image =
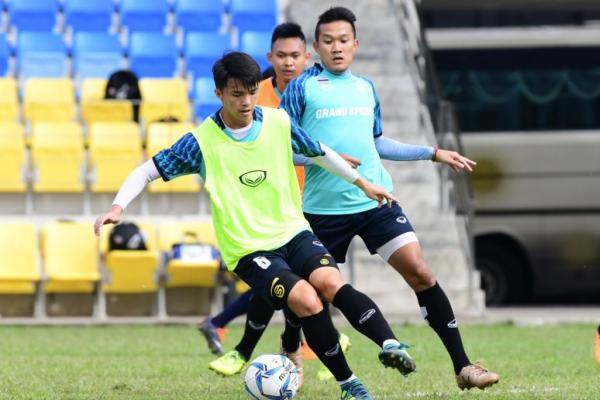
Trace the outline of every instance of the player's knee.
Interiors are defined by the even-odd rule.
[[[323,305],[315,290],[307,281],[300,280],[293,288],[287,300],[288,307],[299,317],[305,317],[317,314],[322,311]]]
[[[435,283],[435,279],[431,271],[423,259],[419,258],[412,261],[410,265],[408,276],[406,278],[408,284],[415,290],[423,290],[433,286]]]

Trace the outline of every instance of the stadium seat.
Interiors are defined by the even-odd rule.
[[[36,229],[34,223],[24,222],[4,222],[0,224],[0,256],[0,294],[35,294],[36,290],[36,283],[40,281],[41,277],[38,259],[38,242]]]
[[[167,16],[169,9],[169,5],[167,0],[121,0],[120,8],[121,18],[121,25],[127,28],[129,32],[145,31],[160,32],[164,30],[167,20]]]
[[[27,159],[24,134],[24,128],[20,123],[14,122],[0,122],[0,158],[2,161],[2,173],[0,177],[0,193],[5,192],[25,192],[27,189],[25,175]]]
[[[167,264],[167,287],[189,287],[193,286],[202,287],[214,287],[216,283],[216,278],[219,268],[219,261],[214,260],[210,260],[203,262],[192,262],[175,259],[170,259]],[[216,246],[216,239],[213,227],[211,222],[169,222],[161,225],[159,229],[159,247],[164,252],[171,252],[173,244],[185,242],[187,237],[192,236],[200,242]]]
[[[25,82],[25,86],[23,100],[23,111],[24,117],[34,123],[39,122],[62,122],[71,121],[75,116],[76,111],[75,106],[74,86],[71,79],[56,79],[30,78]]]
[[[81,115],[85,123],[89,124],[97,122],[123,122],[132,121],[133,117],[133,110],[130,101],[124,100],[107,100],[104,98],[107,81],[106,79],[92,78],[88,78],[83,80],[81,91]]]
[[[99,122],[92,124],[89,128],[89,169],[93,176],[91,184],[91,191],[100,193],[116,192],[127,176],[142,160],[142,145],[139,125],[134,122]]]
[[[177,66],[178,52],[174,36],[160,33],[148,32],[136,32],[131,35],[129,54],[130,67],[140,78],[147,77],[173,77],[177,71]]]
[[[173,117],[180,121],[185,121],[189,120],[190,114],[190,109],[187,91],[187,85],[185,81],[179,78],[167,79],[154,79],[147,78],[139,80],[140,89],[143,100],[140,109],[140,118],[147,123],[157,121],[161,119]]]
[[[61,77],[67,75],[69,71],[67,52],[66,46],[61,35],[45,32],[29,32],[23,31],[18,35],[17,50],[17,69],[19,76],[24,78],[33,77]]]
[[[115,71],[122,68],[123,60],[123,51],[118,36],[102,32],[79,32],[75,34],[73,49],[73,54],[74,74],[81,78],[92,77],[100,77],[105,78]]]
[[[147,134],[146,146],[148,157],[151,157],[163,149],[168,148],[182,136],[193,129],[193,124],[189,123],[166,123],[157,122],[150,124]],[[178,177],[168,182],[164,182],[161,178],[150,183],[148,190],[152,193],[181,193],[188,192],[197,193],[200,189],[200,183],[197,175],[188,175]]]
[[[33,191],[43,193],[81,193],[84,189],[83,177],[84,153],[84,147],[82,130],[80,124],[73,122],[64,123],[39,123],[34,125],[32,130],[31,151],[34,176]]]
[[[12,78],[0,78],[0,121],[15,121],[19,116],[19,105],[17,87],[15,80]]]
[[[176,0],[174,9],[175,11],[176,25],[186,32],[196,32],[200,31],[215,32],[220,30],[224,9],[222,0],[206,0],[202,1],[194,0]]]
[[[56,23],[56,17],[58,13],[58,5],[56,0],[11,0],[7,2],[7,9],[9,17],[9,24],[20,31],[44,31],[48,32],[52,31]]]
[[[213,78],[199,78],[195,80],[194,89],[194,107],[195,115],[198,120],[202,120],[218,110],[221,106],[221,102],[215,93],[215,86]]]
[[[100,241],[100,252],[105,255],[105,266],[108,272],[108,278],[103,283],[102,288],[105,293],[141,293],[156,292],[158,289],[155,273],[159,265],[158,250],[156,236],[156,230],[153,224],[136,222],[140,229],[145,235],[146,250],[116,250],[108,251],[108,245],[111,227],[104,227],[101,232]]]
[[[212,67],[215,61],[221,57],[228,50],[232,49],[230,34],[222,34],[214,32],[190,32],[185,37],[184,53],[187,72],[191,74],[193,78],[204,77],[212,77]]]
[[[74,32],[87,31],[106,32],[111,26],[112,15],[114,8],[113,0],[65,0],[64,7],[65,25],[69,26]]]
[[[231,0],[230,7],[231,21],[231,25],[237,28],[239,36],[246,31],[266,31],[271,32],[277,23],[278,15],[277,0]]]
[[[272,33],[265,31],[262,32],[249,31],[242,33],[240,50],[252,56],[258,63],[261,69],[264,70],[270,66],[266,54],[271,51],[271,39]]]
[[[42,250],[45,273],[47,279],[43,289],[47,293],[93,293],[96,284],[100,279],[98,268],[98,243],[92,228],[92,222],[58,221],[46,223],[42,230]]]
[[[8,71],[8,67],[11,54],[10,53],[10,49],[5,35],[0,33],[0,76],[6,75]]]

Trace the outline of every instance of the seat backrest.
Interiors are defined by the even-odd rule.
[[[16,279],[28,277],[33,280],[39,279],[40,275],[38,259],[38,239],[35,225],[27,222],[2,222],[0,225],[0,255],[0,280],[5,279]]]
[[[223,56],[226,51],[233,49],[230,34],[223,34],[215,32],[189,32],[185,37],[185,42],[184,51],[186,63],[186,70],[192,73],[194,77],[212,77],[212,67],[215,61]]]
[[[19,109],[18,97],[16,81],[12,78],[0,78],[0,121],[15,121],[18,117],[18,107]]]
[[[135,32],[131,35],[129,52],[130,64],[130,68],[140,77],[171,77],[175,74],[177,67],[177,60],[179,55],[174,36],[153,32]]]
[[[166,19],[169,9],[169,5],[167,0],[122,0],[120,5],[121,19],[121,24],[128,28],[129,32],[142,31],[147,31],[162,32],[166,24]]]
[[[51,156],[55,158],[66,157],[82,159],[84,155],[83,148],[83,135],[81,125],[75,122],[60,122],[56,123],[51,122],[47,123],[38,123],[33,125],[32,130],[32,156],[34,161],[41,156]]]
[[[174,117],[181,121],[189,120],[190,110],[187,91],[187,82],[180,78],[164,79],[156,79],[146,78],[140,80],[140,88],[143,100],[140,113],[141,119],[147,122],[156,121],[162,118]]]
[[[123,57],[123,51],[118,36],[104,32],[79,32],[75,34],[73,49],[74,70],[77,75],[81,77],[106,77],[122,67]]]
[[[56,17],[58,9],[57,2],[52,0],[11,0],[6,2],[7,8],[9,15],[9,22],[11,26],[15,26],[19,31],[43,31],[50,32],[56,23]]]
[[[6,73],[8,68],[8,64],[11,55],[9,45],[5,35],[6,34],[0,33],[0,76],[4,76]]]
[[[81,88],[80,98],[82,104],[88,102],[94,102],[104,100],[104,96],[106,88],[107,80],[106,78],[87,78],[82,81]]]
[[[48,32],[38,32],[24,31],[19,34],[17,45],[17,68],[21,76],[26,77],[60,77],[66,75],[68,72],[67,48],[61,35]]]
[[[70,121],[75,115],[75,96],[73,83],[71,79],[29,78],[25,83],[23,102],[24,106],[23,110],[25,117],[34,121]]]
[[[277,0],[231,0],[230,7],[231,21],[231,25],[237,28],[240,34],[248,30],[261,31],[267,31],[271,32],[277,23],[278,15]]]
[[[266,54],[271,51],[271,39],[272,33],[269,31],[246,31],[241,35],[240,50],[252,56],[258,63],[262,70],[266,69],[270,65],[266,57]]]
[[[131,158],[136,163],[141,156],[141,151],[142,145],[139,125],[134,122],[98,122],[90,125],[89,130],[89,150],[90,160],[93,164],[101,158],[106,157],[110,158],[121,157]]]
[[[216,32],[220,29],[224,8],[222,0],[205,0],[201,1],[195,0],[176,0],[174,9],[175,11],[176,25],[180,27],[185,31],[199,31]]]
[[[171,250],[173,244],[180,243],[184,240],[187,232],[192,232],[200,242],[211,244],[217,247],[216,237],[212,223],[211,221],[206,221],[178,222],[174,221],[162,223],[159,228],[159,247],[161,251],[166,252]]]
[[[111,24],[112,14],[114,7],[113,0],[65,0],[64,8],[65,24],[71,27],[75,32],[82,31],[95,31],[106,32],[109,28]]]
[[[193,129],[194,125],[188,122],[178,123],[174,123],[154,122],[148,127],[146,145],[147,152],[149,156],[153,155],[161,150],[169,147],[174,143],[182,136]]]
[[[54,221],[46,224],[42,230],[42,252],[44,261],[45,271],[49,278],[61,278],[65,279],[74,278],[85,276],[92,277],[98,274],[98,242],[93,232],[92,222],[58,221]]]

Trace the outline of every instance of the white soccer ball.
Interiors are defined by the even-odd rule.
[[[264,354],[254,359],[250,364],[246,371],[245,378],[245,387],[246,391],[252,399],[259,400],[285,400],[294,398],[298,389],[298,372],[293,362],[283,355],[277,354]]]

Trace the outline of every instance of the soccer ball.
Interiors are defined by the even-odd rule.
[[[298,389],[298,373],[294,364],[286,356],[278,354],[265,354],[258,357],[252,361],[246,371],[245,378],[245,389],[251,398],[257,400],[284,400],[291,399],[295,396]]]

